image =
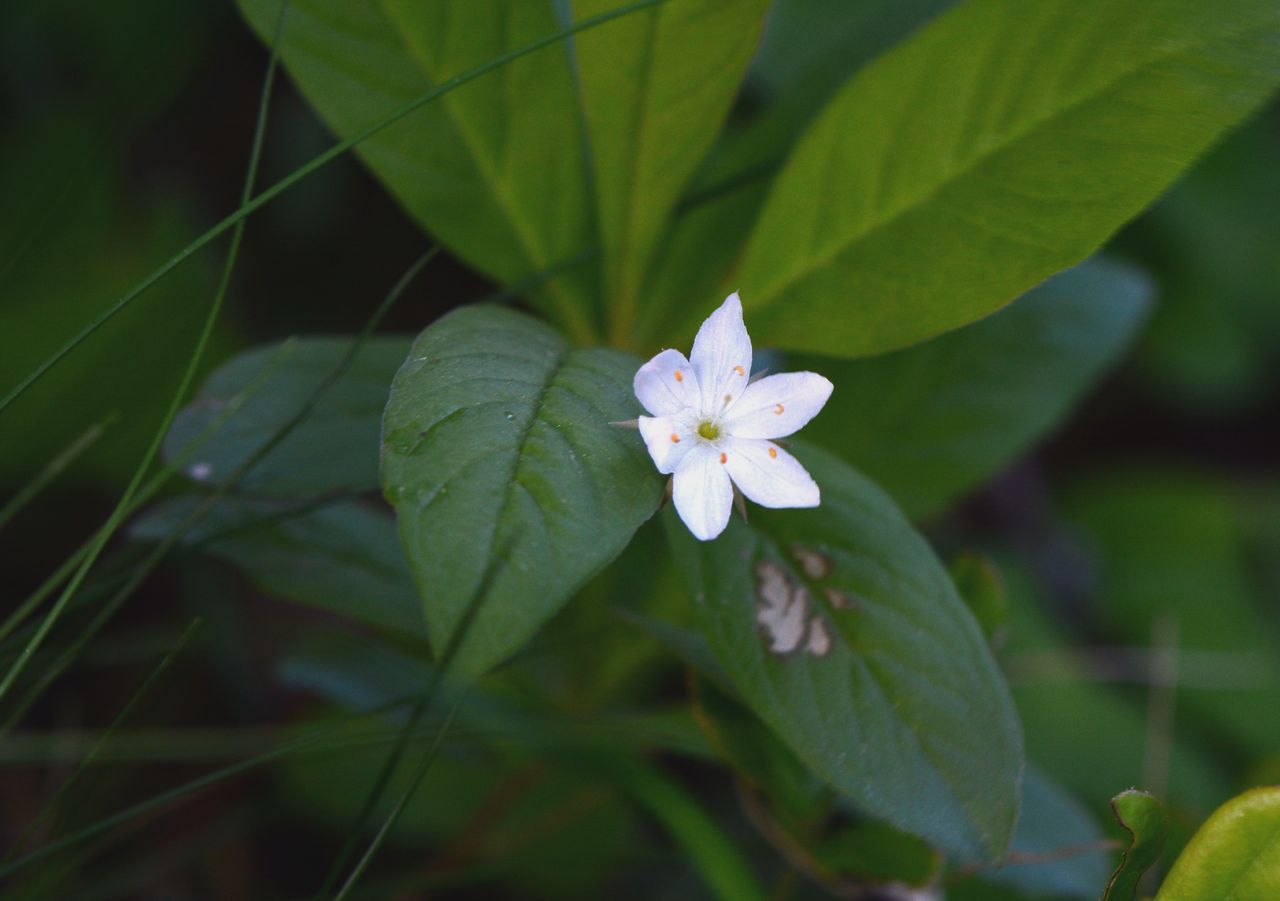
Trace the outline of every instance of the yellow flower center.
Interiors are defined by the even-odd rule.
[[[698,435],[707,440],[712,441],[716,440],[720,436],[720,431],[717,425],[709,419],[699,424],[697,431]]]

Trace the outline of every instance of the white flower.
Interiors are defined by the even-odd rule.
[[[682,520],[700,541],[717,537],[726,527],[733,503],[733,484],[751,501],[769,508],[816,507],[821,499],[818,485],[792,455],[771,441],[799,430],[822,409],[832,390],[832,382],[817,374],[806,372],[773,375],[749,382],[753,351],[744,323],[739,295],[735,291],[699,328],[689,360],[677,350],[664,350],[641,367],[633,378],[635,395],[652,416],[639,416],[638,424],[649,453],[661,474],[673,474],[673,501]]]

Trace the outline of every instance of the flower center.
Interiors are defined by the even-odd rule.
[[[720,435],[720,429],[712,420],[704,420],[697,428],[698,435],[709,441],[715,441]]]

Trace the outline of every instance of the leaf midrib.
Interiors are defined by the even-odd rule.
[[[947,188],[972,172],[990,159],[1027,139],[1051,123],[1106,95],[1131,78],[1166,61],[1182,56],[1192,49],[1240,36],[1251,28],[1232,28],[1203,34],[1159,51],[1128,68],[1118,71],[1114,77],[1088,89],[1047,115],[1031,120],[1025,128],[1012,130],[1004,139],[993,143],[928,188],[897,206],[886,208],[880,215],[869,217],[862,227],[846,239],[834,244],[832,249],[809,259],[804,265],[796,268],[785,278],[756,290],[754,307],[760,308],[770,305],[788,288],[826,267],[872,234],[903,218],[936,198]],[[760,230],[758,223],[748,247],[754,246]],[[738,272],[742,269],[742,261],[752,256],[749,250],[739,261]]]
[[[526,219],[522,208],[512,195],[508,183],[502,176],[496,161],[485,152],[478,136],[465,117],[460,115],[455,96],[451,94],[442,98],[441,107],[474,163],[482,183],[497,206],[504,214],[513,235],[533,271],[549,268],[552,262],[537,239],[537,232]],[[383,0],[381,7],[386,18],[399,39],[406,54],[429,84],[437,83],[427,70],[425,62],[407,36],[398,19],[386,6],[387,0]],[[565,305],[573,307],[573,299],[566,291],[562,280],[553,278],[544,281],[543,288],[554,295],[563,314]],[[505,79],[507,72],[502,71],[494,74]],[[502,143],[506,144],[505,134]]]
[[[531,414],[522,427],[516,443],[509,472],[503,483],[503,501],[487,541],[488,550],[486,555],[489,563],[478,587],[488,584],[493,565],[498,562],[495,552],[499,533],[507,519],[518,487],[525,490],[541,513],[543,507],[520,481],[519,477],[525,455],[525,449],[535,425],[539,421],[549,393],[572,352],[567,343],[563,343],[556,353],[555,358],[547,368],[545,377],[531,406]],[[479,595],[473,593],[468,605],[477,603]]]

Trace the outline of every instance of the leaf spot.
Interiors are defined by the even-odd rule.
[[[820,616],[811,612],[811,601],[807,588],[793,582],[782,567],[770,561],[760,561],[756,567],[758,604],[756,610],[756,621],[761,626],[771,652],[780,655],[790,654],[800,649],[815,657],[823,657],[830,651],[832,642],[826,623]]]
[[[818,580],[826,578],[832,570],[832,562],[828,557],[816,551],[797,544],[790,548],[792,557],[800,567],[805,576],[812,580]],[[770,455],[776,457],[776,450],[770,447]]]
[[[857,599],[850,595],[837,589],[830,587],[823,588],[823,594],[826,599],[834,609],[842,610],[855,609],[859,607]]]

